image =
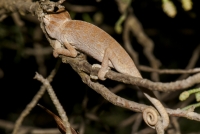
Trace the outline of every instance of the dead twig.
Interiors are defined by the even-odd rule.
[[[43,83],[43,84],[47,90],[51,99],[54,104],[54,105],[56,108],[61,118],[66,129],[66,134],[72,134],[70,124],[68,121],[68,117],[67,117],[65,112],[56,95],[53,89],[48,80],[43,78],[42,76],[37,73],[36,74],[34,78]]]
[[[146,66],[140,65],[138,66],[139,70],[146,72],[156,72],[160,74],[187,74],[188,77],[188,74],[192,74],[200,72],[200,68],[186,69],[153,69],[153,68]]]
[[[13,132],[11,133],[13,134],[17,134],[18,130],[20,127],[22,123],[22,122],[24,119],[36,105],[39,100],[43,95],[46,90],[45,86],[41,86],[40,90],[39,90],[33,98],[32,100],[26,107],[22,112],[16,121]],[[57,72],[55,68],[53,71],[52,69],[52,71],[48,78],[49,81],[52,81],[54,76],[55,76],[56,72]]]

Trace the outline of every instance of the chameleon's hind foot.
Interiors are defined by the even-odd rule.
[[[94,75],[91,73],[90,75],[91,79],[97,80],[98,79],[102,80],[106,80],[105,76],[108,71],[110,68],[106,69],[104,67],[103,69],[101,65],[97,64],[93,64],[92,67],[93,68],[100,68],[99,73],[98,71],[98,76]]]
[[[57,50],[53,50],[53,55],[56,59],[59,55],[56,51]]]
[[[91,71],[90,78],[94,80],[98,80],[99,79],[98,76],[94,75],[93,72],[92,73]],[[97,64],[93,64],[92,67],[92,69],[97,68],[101,68],[101,65]]]

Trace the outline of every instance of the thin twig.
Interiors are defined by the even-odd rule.
[[[118,125],[120,129],[125,127],[131,124],[136,120],[137,120],[138,116],[142,117],[141,114],[135,113],[137,114],[134,114],[125,119],[119,124]]]
[[[43,129],[35,127],[29,126],[21,126],[18,132],[20,134],[60,134],[59,130],[56,128],[49,128]],[[4,129],[5,130],[7,131],[5,132],[10,132],[15,127],[15,123],[9,121],[1,120],[0,118],[0,128]]]
[[[13,14],[11,15],[16,25],[20,27],[24,26],[24,23],[21,19],[18,13],[17,12],[13,12],[15,13],[11,13]]]
[[[125,29],[129,29],[129,31],[133,31],[132,32],[135,36],[137,40],[144,48],[144,50],[143,51],[146,57],[149,61],[151,66],[153,67],[151,68],[158,69],[161,64],[161,62],[153,55],[154,43],[145,33],[141,24],[137,18],[132,12],[133,8],[129,8],[129,9],[131,12],[127,17],[126,21],[125,22]],[[159,81],[158,73],[154,72],[152,74],[152,79],[155,81]],[[127,34],[123,36],[129,36],[129,34]],[[124,31],[127,32],[128,32],[128,30]],[[127,38],[129,37],[125,37]]]
[[[200,72],[200,68],[186,69],[154,69],[150,67],[141,65],[137,67],[139,68],[139,70],[147,72],[156,72],[160,74],[192,74]]]
[[[134,123],[132,127],[132,131],[131,134],[135,134],[138,130],[140,125],[141,125],[142,119],[142,115],[140,114],[141,115],[136,114],[137,116]]]
[[[172,123],[175,129],[176,134],[181,134],[180,130],[180,126],[178,122],[178,118],[177,117],[173,117],[172,118],[171,117]]]
[[[22,123],[22,122],[24,119],[36,105],[39,100],[43,95],[46,90],[45,86],[41,86],[40,90],[38,91],[31,101],[22,112],[19,117],[16,121],[14,129],[12,133],[13,134],[17,134],[17,132],[19,128]],[[51,73],[48,77],[48,80],[51,81],[52,81],[52,80],[55,75],[57,71],[55,68],[54,71],[53,69]]]
[[[200,121],[200,115],[197,113],[185,110],[177,109],[175,110],[167,108],[166,109],[169,115],[170,114],[172,116],[180,117],[184,117],[188,119],[193,120]]]
[[[38,80],[43,83],[43,84],[47,90],[49,94],[52,101],[53,101],[54,105],[56,108],[66,128],[66,134],[72,134],[70,126],[70,122],[69,124],[68,119],[64,110],[57,97],[53,89],[48,80],[43,78],[42,76],[37,73],[36,74],[34,78]]]
[[[189,61],[188,66],[187,64],[186,69],[189,69],[194,68],[194,67],[197,62],[199,58],[200,49],[200,45],[198,45],[194,50],[192,54],[192,56]],[[181,75],[178,79],[180,80],[185,78],[188,77],[188,74],[185,74]]]

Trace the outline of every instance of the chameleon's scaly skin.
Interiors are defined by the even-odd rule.
[[[55,57],[61,54],[66,56],[75,57],[77,56],[77,51],[83,52],[87,55],[92,57],[102,63],[98,76],[99,79],[104,80],[105,75],[109,67],[115,68],[118,72],[136,77],[143,78],[140,74],[133,61],[127,53],[116,40],[111,37],[111,36],[101,29],[94,25],[83,21],[75,20],[71,20],[70,16],[67,11],[56,14],[49,14],[45,15],[43,19],[45,24],[45,28],[49,36],[54,39],[57,40],[53,47],[54,49],[54,55]],[[156,99],[154,95],[151,91],[144,91],[145,96],[151,101],[160,113],[164,119],[163,120],[164,128],[168,127],[169,119],[167,113],[162,105],[159,100]],[[65,48],[61,47],[64,44]]]
[[[111,36],[101,29],[94,25],[83,21],[75,20],[71,20],[70,18],[66,19],[67,15],[62,17],[64,18],[62,19],[61,20],[62,15],[58,20],[57,14],[49,14],[51,15],[46,15],[44,19],[45,25],[45,27],[49,35],[53,38],[58,40],[59,42],[67,47],[66,43],[72,46],[77,50],[86,54],[105,64],[102,64],[102,68],[108,69],[108,65],[115,68],[115,69],[121,73],[141,78],[141,76],[134,63],[130,57],[127,53],[116,40],[111,37]],[[68,56],[72,56],[70,54],[64,55]],[[104,72],[100,70],[100,72],[105,74]]]

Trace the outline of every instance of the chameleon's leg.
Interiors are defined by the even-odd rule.
[[[110,61],[109,57],[113,57],[111,55],[113,54],[111,49],[109,48],[107,48],[104,53],[104,56],[102,62],[101,67],[98,73],[98,78],[101,80],[105,80],[105,76],[109,69],[109,59]]]
[[[56,47],[55,45],[54,50],[53,54],[55,56],[53,57],[58,57],[59,54],[71,57],[76,57],[77,56],[77,52],[73,46],[71,45],[66,41],[64,42],[63,43],[66,48],[62,48],[60,44],[60,47]]]

